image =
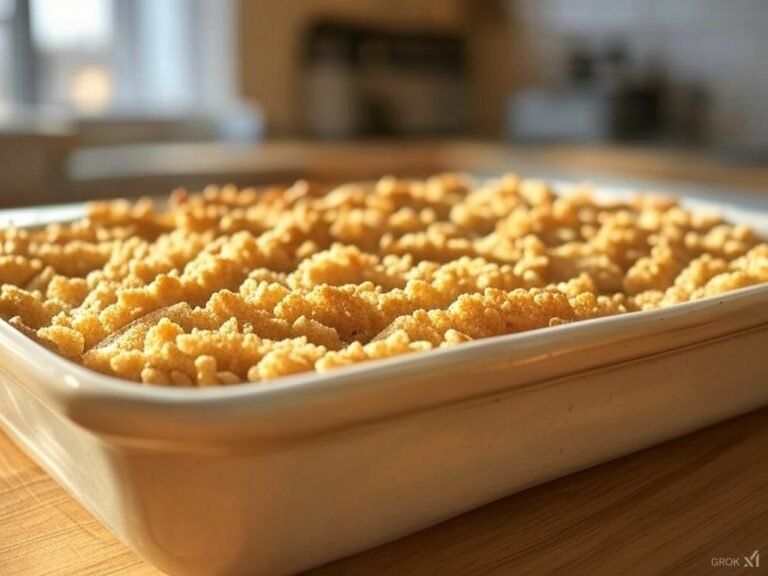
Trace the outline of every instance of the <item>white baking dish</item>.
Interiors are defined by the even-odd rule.
[[[0,423],[42,466],[120,538],[161,569],[173,574],[283,574],[305,569],[410,533],[518,490],[768,404],[768,384],[761,370],[768,350],[768,284],[658,311],[630,314],[489,339],[455,347],[354,366],[323,375],[297,375],[265,384],[194,390],[147,387],[106,377],[64,360],[0,321]],[[768,211],[732,209],[727,214],[767,232]]]

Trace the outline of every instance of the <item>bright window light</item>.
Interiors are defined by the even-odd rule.
[[[110,44],[112,35],[112,0],[31,0],[31,17],[33,37],[36,45],[43,50],[60,50],[86,48],[100,48]]]

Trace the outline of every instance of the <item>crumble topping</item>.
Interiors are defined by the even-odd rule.
[[[587,188],[569,196],[557,197],[546,183],[510,175],[481,184],[458,174],[443,174],[418,182],[387,177],[374,184],[348,184],[326,192],[301,181],[286,189],[257,190],[210,186],[197,195],[174,191],[166,207],[158,208],[149,200],[92,203],[84,220],[35,230],[0,229],[0,316],[30,337],[62,355],[99,372],[149,384],[172,386],[211,386],[260,381],[305,371],[323,372],[352,363],[458,344],[466,341],[628,312],[664,307],[768,281],[768,246],[746,226],[726,224],[719,215],[690,213],[673,199],[645,196],[609,204],[596,202]]]

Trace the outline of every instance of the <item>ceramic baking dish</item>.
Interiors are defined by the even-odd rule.
[[[159,568],[172,574],[284,574],[296,572],[413,532],[513,492],[768,404],[768,385],[760,371],[768,346],[768,284],[658,311],[634,313],[473,342],[456,347],[358,365],[322,375],[298,375],[263,384],[196,390],[147,387],[96,374],[53,354],[0,321],[0,424],[69,492],[126,543]],[[725,214],[768,233],[768,212],[731,206]]]

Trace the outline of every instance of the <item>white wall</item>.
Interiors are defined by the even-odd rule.
[[[518,19],[525,30],[540,78],[545,81],[561,78],[566,48],[574,37],[588,37],[597,40],[621,37],[625,39],[633,56],[639,55],[641,60],[662,59],[666,64],[672,79],[699,82],[708,90],[711,110],[709,132],[713,143],[727,145],[768,145],[768,0],[507,0],[510,16]]]

